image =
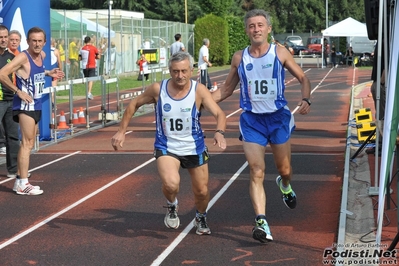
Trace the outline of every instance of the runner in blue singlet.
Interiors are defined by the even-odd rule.
[[[292,173],[291,164],[291,155],[290,136],[295,127],[293,116],[287,106],[287,101],[284,95],[285,83],[285,68],[301,83],[301,94],[298,93],[298,112],[303,115],[310,112],[310,82],[302,70],[295,62],[293,58],[286,48],[268,43],[268,37],[272,28],[270,15],[263,10],[250,10],[244,18],[246,31],[252,45],[235,53],[232,59],[231,68],[224,85],[218,90],[212,93],[214,99],[219,102],[230,96],[240,81],[240,106],[243,111],[240,117],[239,127],[245,155],[250,167],[250,195],[256,217],[252,234],[253,238],[263,243],[273,240],[266,218],[266,195],[263,185],[265,169],[264,157],[266,146],[270,144],[279,175],[276,179],[276,183],[281,191],[284,204],[291,209],[296,208],[296,194],[292,189],[290,183]]]

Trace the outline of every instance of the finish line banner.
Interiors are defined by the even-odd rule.
[[[46,33],[46,44],[43,50],[46,54],[46,57],[44,61],[44,65],[49,67],[51,65],[50,57],[50,0],[36,0],[32,1],[22,0],[0,0],[0,23],[9,28],[9,30],[18,30],[21,34],[21,38],[20,51],[24,50],[28,48],[26,35],[30,28],[37,26],[43,29]],[[40,138],[42,140],[50,140],[51,136],[51,131],[49,127],[51,114],[50,113],[49,94],[43,94],[42,99],[43,105],[41,121],[39,122]],[[49,76],[46,80],[45,87],[51,86],[51,79]]]

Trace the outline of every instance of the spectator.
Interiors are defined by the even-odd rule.
[[[150,73],[149,69],[149,65],[144,53],[142,53],[136,63],[139,66],[139,70],[140,72],[137,80],[144,80],[144,77],[147,82],[149,79],[149,73]]]
[[[37,27],[33,27],[28,31],[27,38],[28,48],[16,56],[14,60],[4,66],[0,71],[0,82],[14,93],[13,104],[13,117],[14,121],[19,122],[21,131],[21,145],[18,154],[18,174],[14,186],[16,193],[22,195],[39,195],[43,193],[40,187],[31,185],[28,180],[29,160],[31,151],[34,146],[37,129],[37,124],[40,120],[42,103],[41,100],[42,92],[41,90],[44,86],[46,75],[56,78],[62,78],[65,74],[58,69],[44,70],[44,59],[46,55],[42,50],[45,44],[46,36],[45,32],[41,29]],[[17,81],[17,87],[13,84],[9,77],[15,70]]]
[[[210,43],[209,39],[205,38],[204,40],[203,38],[203,45],[200,49],[199,52],[198,67],[200,70],[200,82],[205,85],[208,89],[209,90],[211,90],[211,82],[208,71],[208,67],[211,67],[212,65],[209,59],[209,49]]]
[[[335,67],[337,67],[336,59],[337,55],[335,46],[336,45],[332,44],[331,51],[331,61],[333,69]]]
[[[171,45],[170,50],[170,54],[171,56],[176,53],[180,51],[185,51],[185,47],[183,43],[181,41],[181,33],[180,35],[179,33],[174,36],[175,40],[175,42]]]
[[[19,48],[21,40],[21,34],[16,30],[11,30],[8,34],[8,50],[15,56],[20,53],[19,52]],[[5,130],[2,123],[0,123],[0,154],[6,154],[6,141]],[[12,79],[15,86],[15,73],[12,74]],[[4,64],[1,65],[4,66]],[[8,33],[8,28],[7,31]]]
[[[9,37],[8,48],[12,54],[13,53],[15,56],[18,55],[20,53],[18,49],[19,49],[20,44],[21,40],[21,35],[19,31],[15,30],[11,30],[9,33]]]
[[[62,69],[64,70],[66,66],[65,63],[66,58],[65,54],[64,43],[65,43],[64,39],[60,39],[59,38],[58,43],[57,49],[59,50],[61,62],[62,64]]]
[[[16,178],[17,174],[17,157],[19,149],[19,143],[18,124],[13,119],[12,108],[13,104],[14,92],[6,84],[2,82],[0,92],[0,104],[1,140],[2,144],[1,153],[6,154],[6,165],[8,173],[6,177],[12,178]],[[12,59],[16,56],[7,49],[9,37],[10,35],[6,26],[0,24],[0,69],[7,65]],[[14,48],[18,49],[20,39],[18,33],[14,33],[13,49]],[[12,73],[7,78],[11,81],[13,76]],[[17,42],[18,46],[15,46]]]
[[[353,61],[354,57],[353,59],[355,53],[354,52],[352,49],[351,45],[346,52],[345,54],[344,61],[345,61],[347,65],[352,65]]]
[[[56,68],[57,68],[62,71],[63,69],[61,60],[60,51],[56,48],[57,46],[56,40],[53,38],[51,38],[51,69]],[[58,84],[58,79],[54,78],[53,78],[52,82],[52,86],[57,86]]]
[[[69,45],[69,52],[70,70],[70,78],[74,79],[74,78],[78,77],[79,67],[78,60],[79,50],[77,46],[77,38],[73,36],[72,40]]]
[[[323,54],[324,66],[327,67],[328,65],[327,59],[329,55],[328,50],[328,42],[327,38],[324,38],[323,41]]]
[[[101,56],[98,50],[93,44],[90,37],[86,36],[84,40],[85,46],[82,47],[79,53],[79,60],[83,61],[82,62],[82,65],[84,77],[92,77],[96,76],[96,59],[100,59]],[[87,98],[90,100],[94,99],[93,98],[92,91],[93,81],[89,81],[88,84],[88,93]]]

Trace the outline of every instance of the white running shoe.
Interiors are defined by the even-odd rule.
[[[164,207],[168,209],[164,219],[164,224],[167,226],[165,227],[176,229],[178,228],[180,224],[180,220],[177,214],[178,212],[178,205],[167,205],[169,206]]]
[[[17,184],[16,193],[20,195],[39,195],[43,194],[43,190],[38,189],[37,186],[34,186],[32,185],[28,182],[24,184],[23,185],[21,180],[19,180],[19,181]]]
[[[90,93],[88,93],[88,98],[89,100],[93,100],[93,95]]]
[[[13,187],[13,191],[16,192],[17,190],[18,185],[20,181],[20,179],[15,179],[14,186]],[[38,190],[40,190],[40,186],[33,186]],[[30,177],[30,172],[29,175]]]

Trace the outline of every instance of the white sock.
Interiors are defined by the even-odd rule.
[[[25,186],[25,185],[29,183],[28,178],[23,178],[25,179],[20,178],[22,179],[18,179],[20,180],[20,184]]]
[[[177,206],[178,204],[178,202],[177,197],[173,203],[171,203],[171,202],[167,200],[167,204],[170,205],[172,205]]]

